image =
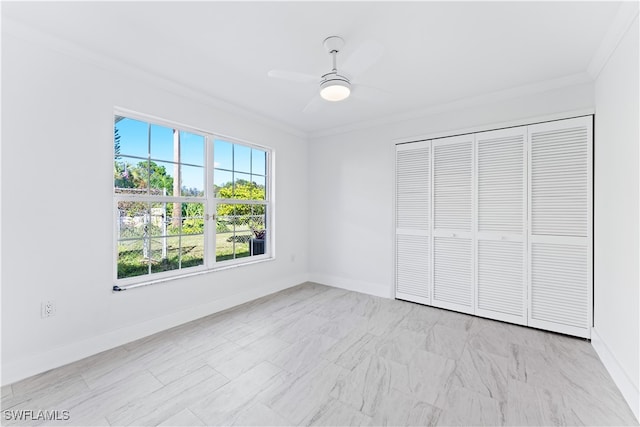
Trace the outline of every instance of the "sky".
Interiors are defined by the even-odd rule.
[[[116,123],[116,127],[120,136],[120,152],[121,160],[133,164],[137,164],[141,158],[149,158],[159,165],[165,166],[168,175],[174,176],[173,151],[173,128],[148,123],[128,118],[124,118]],[[221,186],[234,180],[242,179],[255,182],[259,185],[264,185],[266,155],[264,151],[218,139],[214,139],[214,184]],[[180,131],[180,155],[182,166],[182,187],[194,188],[203,191],[205,180],[205,137],[201,135]]]

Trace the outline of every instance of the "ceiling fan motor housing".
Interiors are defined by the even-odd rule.
[[[334,72],[323,75],[320,85],[320,94],[325,100],[332,101],[340,101],[348,97],[351,91],[351,84],[347,78]]]

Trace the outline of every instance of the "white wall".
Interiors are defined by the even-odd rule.
[[[310,280],[390,298],[393,294],[394,273],[393,268],[394,251],[393,198],[395,146],[394,140],[423,136],[433,136],[461,130],[487,130],[506,123],[521,124],[543,117],[556,117],[570,111],[593,112],[593,84],[587,83],[506,100],[478,105],[404,121],[336,135],[312,138],[309,147],[309,209],[310,239],[309,258]]]
[[[237,114],[232,114],[198,101],[166,91],[142,77],[135,77],[70,54],[59,53],[57,43],[43,40],[32,42],[5,32],[3,27],[2,51],[2,384],[8,383],[123,343],[305,281],[307,277],[307,139]],[[118,106],[272,147],[276,156],[276,260],[116,293],[111,293],[113,248],[112,221],[112,164],[113,106]],[[48,319],[40,319],[40,303],[47,299],[55,300],[58,314]]]
[[[597,78],[595,89],[596,118],[595,123],[595,201],[594,220],[595,224],[594,249],[594,345],[636,415],[640,420],[640,301],[639,248],[639,126],[639,41],[638,16]]]

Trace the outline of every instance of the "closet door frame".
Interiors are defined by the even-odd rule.
[[[474,188],[474,213],[473,224],[475,237],[474,242],[474,283],[475,287],[474,298],[475,315],[521,325],[527,325],[528,319],[528,244],[527,240],[528,232],[528,126],[518,126],[516,127],[475,133],[474,156],[474,169],[475,173],[473,182]],[[480,180],[479,159],[480,141],[492,138],[500,138],[511,137],[515,135],[522,135],[522,204],[522,224],[521,235],[500,231],[491,232],[479,230],[480,215],[479,210],[479,192],[478,185]],[[491,310],[486,310],[479,307],[479,276],[479,251],[480,241],[518,242],[522,244],[522,294],[521,316],[514,315]]]
[[[590,339],[591,335],[591,329],[593,325],[593,115],[548,122],[529,125],[528,139],[527,143],[528,159],[528,250],[527,268],[528,272],[527,288],[528,292],[528,326]],[[587,219],[587,236],[583,237],[572,236],[538,235],[533,235],[532,204],[532,136],[534,132],[557,130],[563,127],[568,127],[572,124],[578,126],[582,125],[586,127],[588,140],[587,155],[587,204],[588,208]],[[532,276],[533,264],[532,257],[533,253],[532,247],[535,243],[566,245],[586,248],[587,254],[587,279],[588,317],[583,327],[578,327],[532,318],[532,301],[533,281]]]

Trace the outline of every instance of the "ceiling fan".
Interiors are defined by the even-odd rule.
[[[302,112],[312,112],[321,106],[323,100],[334,102],[345,100],[353,93],[355,97],[367,98],[366,92],[377,89],[352,80],[376,63],[381,57],[383,53],[383,46],[377,42],[369,41],[362,44],[345,62],[340,72],[337,65],[337,56],[345,44],[344,40],[338,36],[330,36],[323,41],[323,45],[332,58],[332,70],[320,76],[284,70],[271,70],[267,73],[269,77],[303,83],[314,83],[319,85],[319,91],[304,108]]]

